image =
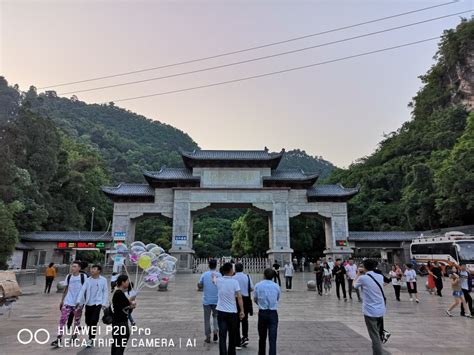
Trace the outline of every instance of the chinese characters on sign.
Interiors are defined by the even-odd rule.
[[[57,248],[61,249],[74,248],[97,248],[102,249],[100,248],[105,248],[105,243],[103,242],[58,242],[57,244]]]
[[[186,245],[187,243],[187,236],[175,236],[175,244],[178,245]]]

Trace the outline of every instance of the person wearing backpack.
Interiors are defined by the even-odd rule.
[[[86,347],[91,347],[94,343],[95,336],[97,332],[97,325],[99,321],[101,310],[107,308],[108,304],[108,283],[105,277],[101,276],[102,268],[100,265],[93,265],[90,270],[91,271],[91,275],[83,285],[79,294],[77,301],[77,306],[82,308],[85,304],[85,322],[88,328],[88,333],[89,339]]]
[[[377,261],[370,259],[363,260],[363,266],[362,270],[359,270],[354,281],[354,288],[362,290],[363,312],[367,329],[372,342],[373,355],[379,355],[383,354],[382,343],[386,342],[390,336],[389,332],[384,331],[383,320],[386,311],[385,298],[383,290],[384,279],[383,275],[375,272],[377,265]]]
[[[66,323],[70,314],[73,313],[75,330],[80,327],[80,320],[82,313],[82,307],[76,307],[78,297],[82,287],[86,280],[86,275],[81,273],[80,272],[81,266],[79,261],[73,261],[70,267],[70,274],[66,278],[66,286],[59,306],[61,313],[58,328],[58,334],[57,339],[52,342],[50,346],[59,347],[65,328]],[[73,340],[77,338],[77,335],[72,335]]]
[[[76,260],[80,265],[80,271],[78,271],[82,274],[84,274],[86,279],[90,276],[86,271],[86,270],[88,266],[89,265],[87,261],[84,261]],[[74,319],[74,314],[71,312],[68,318],[67,325],[67,329],[70,329],[73,323]]]

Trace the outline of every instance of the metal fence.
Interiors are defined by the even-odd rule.
[[[244,272],[251,273],[262,273],[266,268],[270,267],[270,261],[266,258],[243,258],[239,259],[235,259],[235,263],[242,263],[244,268]],[[209,259],[205,258],[195,258],[193,266],[193,272],[197,273],[201,273],[208,270],[208,263]],[[227,258],[216,259],[218,264],[216,268],[220,268],[225,262],[231,261]]]
[[[55,264],[54,267],[58,276],[63,276],[67,275],[70,271],[70,265],[68,264]],[[42,265],[36,267],[36,272],[38,276],[44,276],[45,274],[45,272],[48,266],[44,265]]]
[[[23,269],[21,270],[9,270],[14,272],[16,276],[16,279],[20,287],[35,285],[36,285],[37,279],[37,274],[36,269]]]

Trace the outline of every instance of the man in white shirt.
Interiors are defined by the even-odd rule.
[[[238,263],[235,264],[235,268],[236,274],[232,277],[239,282],[239,285],[243,303],[245,316],[241,319],[239,324],[237,328],[237,338],[236,340],[237,348],[247,346],[249,342],[248,333],[248,318],[249,314],[253,316],[253,309],[251,297],[251,293],[254,289],[254,285],[252,280],[250,276],[243,272],[243,264]],[[240,323],[242,328],[242,339],[240,336]],[[237,310],[240,312],[240,309]]]
[[[97,332],[97,325],[99,321],[101,309],[107,308],[108,304],[108,286],[107,279],[101,275],[102,269],[100,265],[93,265],[90,270],[91,276],[86,281],[82,287],[77,300],[77,307],[81,307],[85,305],[85,322],[88,328],[89,341],[88,339],[87,347],[92,346]]]
[[[383,317],[386,311],[384,294],[383,289],[384,280],[382,275],[374,272],[378,263],[374,260],[368,259],[363,261],[363,272],[358,272],[355,280],[354,287],[357,289],[361,288],[363,295],[363,312],[367,329],[372,342],[373,355],[379,355],[383,354],[382,343],[387,341],[391,333],[384,332],[383,323]]]
[[[245,315],[239,283],[238,281],[232,278],[233,270],[233,265],[230,263],[225,263],[222,267],[222,274],[225,276],[215,279],[218,291],[218,300],[216,308],[218,312],[219,342],[219,355],[236,355],[236,346],[241,345],[235,343],[238,323],[239,318],[243,319]],[[237,313],[236,297],[240,308],[240,314]],[[227,333],[229,336],[229,341],[228,348],[226,348]]]
[[[66,323],[70,313],[74,313],[74,331],[78,330],[80,326],[80,320],[82,313],[82,308],[76,307],[78,296],[84,283],[85,283],[87,276],[80,273],[81,266],[79,261],[73,261],[70,267],[70,274],[66,278],[66,286],[59,306],[61,313],[58,328],[58,334],[57,339],[52,342],[50,346],[56,347],[60,347],[60,342],[64,333]],[[73,334],[72,339],[74,340],[77,336]]]
[[[348,259],[348,263],[345,267],[346,271],[346,275],[348,283],[348,289],[349,297],[352,301],[352,299],[353,282],[356,277],[357,273],[357,267],[354,263],[353,259]],[[354,289],[357,295],[359,303],[360,302],[361,302],[360,294],[358,289]]]
[[[292,287],[292,280],[295,270],[293,266],[290,261],[288,261],[285,263],[284,270],[286,285],[286,291],[289,291]]]

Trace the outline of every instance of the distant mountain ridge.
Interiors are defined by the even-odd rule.
[[[153,120],[111,104],[88,104],[78,100],[74,96],[70,99],[58,97],[54,91],[37,94],[35,89],[31,88],[25,96],[31,106],[31,110],[41,115],[52,119],[57,127],[79,142],[90,145],[99,151],[105,161],[109,171],[111,181],[115,183],[122,182],[143,182],[142,172],[146,170],[155,171],[164,166],[171,167],[179,167],[183,166],[179,150],[191,151],[199,148],[198,144],[186,133],[167,124]],[[305,171],[318,173],[321,179],[328,177],[335,167],[332,163],[321,158],[308,155],[304,150],[294,149],[285,153],[279,167],[283,169],[301,169]]]

